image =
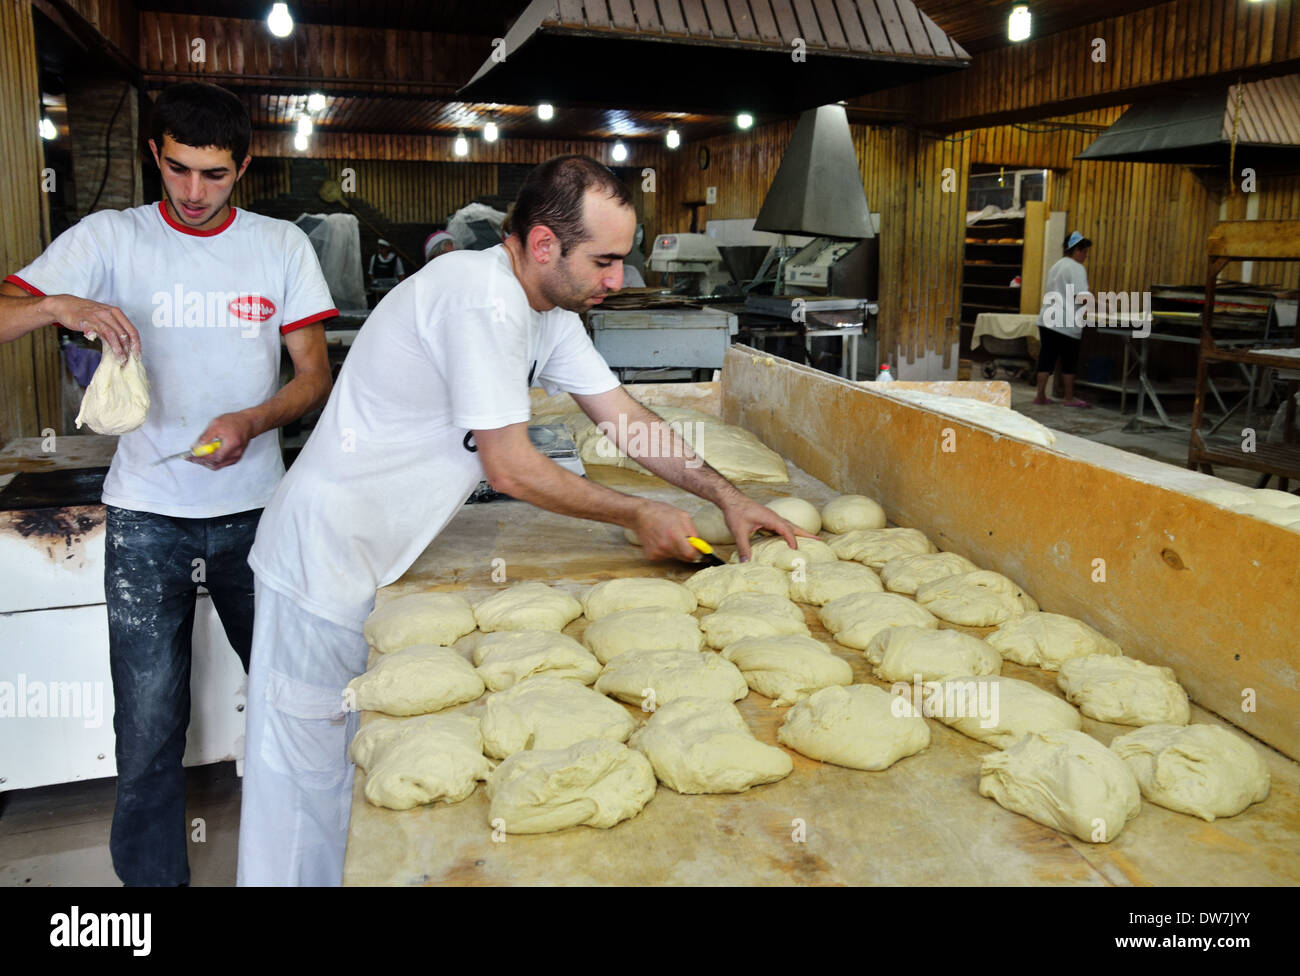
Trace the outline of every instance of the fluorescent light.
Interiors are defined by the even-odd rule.
[[[267,27],[274,36],[282,38],[288,37],[293,31],[294,23],[286,3],[274,3],[267,17]]]
[[[619,162],[625,161],[628,156],[626,146],[620,141],[616,141],[612,150],[612,157],[614,161]]]
[[[491,143],[496,141],[498,137],[498,126],[493,122],[486,122],[483,127],[482,134],[485,141]]]
[[[307,150],[309,143],[308,136],[300,132],[294,136],[293,144],[296,151],[302,152]]]
[[[462,157],[468,155],[468,142],[463,135],[458,134],[454,143],[453,150],[455,155]]]
[[[52,140],[56,138],[57,134],[57,130],[52,120],[47,117],[43,117],[39,123],[38,129],[40,137],[46,140]]]
[[[674,127],[667,130],[666,139],[666,144],[669,149],[675,149],[679,147],[681,141],[679,132]]]
[[[306,115],[300,115],[297,120],[297,131],[299,135],[306,137],[312,134],[314,126],[311,118]]]
[[[548,121],[552,119],[554,115],[554,106],[548,103],[540,103],[537,107],[537,114],[539,118],[544,121]]]
[[[308,96],[307,103],[307,111],[312,112],[318,112],[324,109],[326,105],[325,96],[321,93],[313,93]]]
[[[742,113],[737,116],[736,122],[739,128],[744,129],[750,128],[753,124],[753,118],[751,114],[747,113]]]
[[[1008,23],[1008,37],[1010,41],[1017,42],[1029,39],[1031,32],[1031,14],[1029,8],[1026,4],[1016,4],[1012,9]]]

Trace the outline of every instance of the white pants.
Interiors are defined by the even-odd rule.
[[[369,649],[360,630],[352,631],[305,611],[290,599],[255,577],[255,607],[247,706],[247,722],[237,876],[238,885],[341,885],[350,814],[353,768],[346,753],[357,728],[358,714],[344,710],[343,692],[348,682],[365,669]]]

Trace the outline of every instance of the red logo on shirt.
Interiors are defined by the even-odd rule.
[[[272,301],[264,297],[257,295],[244,294],[238,296],[230,301],[228,307],[231,314],[243,320],[261,322],[269,319],[276,314],[276,307]]]

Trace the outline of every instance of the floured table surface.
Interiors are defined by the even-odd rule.
[[[795,771],[784,780],[739,794],[683,796],[662,785],[640,814],[608,830],[580,827],[544,835],[507,835],[494,842],[483,785],[465,801],[394,811],[373,806],[364,799],[365,772],[356,770],[344,882],[348,884],[690,885],[753,884],[1016,885],[1057,884],[1255,885],[1300,884],[1300,765],[1245,735],[1264,758],[1272,777],[1270,796],[1238,816],[1209,823],[1143,801],[1141,812],[1110,844],[1087,844],[1004,809],[978,793],[980,761],[992,748],[928,719],[933,741],[927,749],[880,772],[858,771],[819,762],[791,751]],[[657,576],[684,581],[692,568],[646,561],[615,526],[564,518],[512,500],[466,506],[402,579],[380,592],[377,602],[424,590],[460,590],[473,602],[503,587],[492,579],[493,570],[504,571],[508,583],[537,578],[577,594],[593,582],[617,576]],[[661,481],[621,470],[593,469],[592,479],[621,490],[694,508],[704,502]],[[821,506],[837,493],[792,466],[789,486],[747,486],[746,491],[759,500],[794,494]],[[756,737],[771,745],[786,710],[752,692],[737,705]],[[834,643],[811,607],[804,607],[811,632],[853,665],[855,682],[879,684],[862,654]],[[1001,673],[1033,682],[1059,696],[1053,673],[1005,662]],[[1131,729],[1083,718],[1083,730],[1105,743]],[[1192,723],[1227,723],[1193,705]],[[588,621],[579,617],[564,632],[579,639]],[[958,628],[981,636],[992,629]]]

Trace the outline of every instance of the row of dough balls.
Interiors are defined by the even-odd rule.
[[[885,511],[876,501],[864,495],[842,495],[828,502],[820,511],[810,501],[797,497],[781,497],[762,503],[777,514],[808,532],[816,534],[824,530],[831,533],[841,533],[859,529],[885,528],[886,522]],[[720,509],[711,503],[700,507],[692,513],[692,520],[700,537],[712,545],[734,544],[735,540],[727,525]],[[629,529],[625,534],[629,541],[636,544],[636,535]]]

